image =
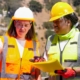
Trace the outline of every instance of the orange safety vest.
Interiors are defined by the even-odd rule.
[[[29,73],[30,74],[32,66],[31,62],[29,60],[33,58],[35,55],[39,56],[38,50],[35,49],[34,51],[33,44],[36,46],[34,41],[30,40],[26,40],[26,44],[25,44],[22,58],[21,60],[20,55],[18,47],[16,41],[14,37],[7,37],[9,36],[6,37],[5,35],[4,39],[5,39],[4,43],[3,52],[4,53],[0,54],[1,57],[2,55],[0,62],[0,80],[21,80],[19,78],[21,77],[18,75]]]

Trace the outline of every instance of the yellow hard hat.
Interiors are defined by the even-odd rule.
[[[49,21],[53,21],[66,15],[73,13],[74,11],[70,5],[68,3],[64,2],[58,2],[52,6],[51,13],[51,17]]]
[[[29,20],[34,21],[34,19],[33,12],[29,9],[31,8],[23,7],[19,7],[15,12],[13,18],[12,16],[12,20]]]

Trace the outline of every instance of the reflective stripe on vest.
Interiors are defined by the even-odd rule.
[[[17,74],[9,74],[5,73],[5,69],[6,59],[6,55],[8,47],[8,40],[6,36],[4,36],[4,41],[3,52],[1,53],[2,55],[2,69],[0,75],[1,78],[7,78],[5,77],[10,78],[16,78],[17,76]]]
[[[3,52],[1,54],[3,55],[0,55],[0,59],[2,60],[1,72],[0,73],[0,78],[17,78],[18,74],[14,74],[10,73],[12,74],[8,73],[5,73],[5,69],[6,61],[6,56],[8,48],[8,40],[7,36],[4,36],[4,41]],[[36,43],[37,42],[33,41],[33,47],[34,51],[33,49],[34,53],[34,56],[38,55],[36,53]]]

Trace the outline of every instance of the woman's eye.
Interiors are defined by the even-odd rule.
[[[26,23],[25,27],[29,26],[27,25]]]

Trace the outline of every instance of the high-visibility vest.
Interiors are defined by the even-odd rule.
[[[26,40],[26,45],[25,43],[23,54],[22,59],[20,59],[20,55],[16,41],[14,37],[4,36],[4,44],[3,51],[0,55],[0,80],[15,80],[17,77],[17,80],[19,80],[21,79],[18,79],[18,75],[22,75],[29,74],[31,73],[32,65],[30,61],[29,60],[33,58],[35,56],[40,56],[40,55],[37,49],[37,43],[39,43],[31,40]]]
[[[58,41],[58,37],[54,35],[50,36],[47,43],[46,50],[48,51],[48,55],[47,53],[48,56],[48,59],[54,59],[54,58],[58,59],[58,60],[62,65],[64,67],[70,67],[79,68],[80,66],[80,33],[78,32],[76,32],[75,36],[71,39],[69,40],[64,49],[62,52],[60,50]],[[76,76],[72,78],[66,79],[63,78],[62,80],[80,80],[80,75],[76,75]],[[60,80],[59,76],[56,76],[56,80]],[[51,74],[52,76],[52,73]]]

